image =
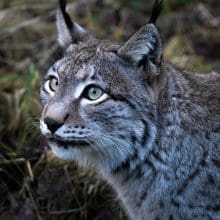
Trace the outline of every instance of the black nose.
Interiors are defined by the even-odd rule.
[[[54,133],[57,129],[63,125],[63,123],[60,123],[56,121],[53,119],[47,117],[47,118],[44,119],[44,121],[46,124],[48,128],[51,132],[52,133]]]

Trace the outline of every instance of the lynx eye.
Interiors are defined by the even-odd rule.
[[[50,77],[45,83],[44,87],[47,92],[51,95],[55,94],[54,93],[58,88],[59,83],[58,82],[58,78],[54,76],[50,76]]]
[[[57,90],[58,86],[58,79],[55,77],[51,77],[53,78],[49,79],[49,88],[54,92]]]
[[[99,98],[103,95],[103,91],[100,87],[93,85],[95,86],[89,86],[86,90],[86,92],[85,97],[88,98],[88,99],[94,101],[92,100],[97,100]]]

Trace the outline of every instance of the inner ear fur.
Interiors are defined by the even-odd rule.
[[[158,31],[157,30],[154,24],[147,24],[135,33],[118,51],[119,56],[128,60],[134,64],[135,65],[156,74],[157,70],[157,66],[160,65],[162,56],[161,47],[161,42]]]

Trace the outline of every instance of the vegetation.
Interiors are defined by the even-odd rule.
[[[116,195],[105,182],[101,181],[99,177],[92,171],[79,168],[73,163],[65,163],[54,158],[47,146],[45,139],[41,135],[38,128],[40,111],[39,90],[40,81],[50,64],[61,56],[62,52],[56,42],[56,31],[54,18],[57,5],[57,1],[29,1],[15,0],[11,1],[1,0],[0,6],[0,147],[0,219],[81,219],[85,220],[127,219],[120,207]],[[162,36],[165,58],[179,66],[204,72],[211,70],[220,71],[220,19],[219,15],[220,5],[218,0],[205,1],[173,0],[165,0],[165,10],[158,24]],[[69,1],[68,11],[77,21],[102,38],[106,37],[121,41],[126,39],[140,27],[147,22],[153,2],[152,0],[147,3],[143,0],[123,0],[119,1],[111,0],[95,0],[93,1]]]

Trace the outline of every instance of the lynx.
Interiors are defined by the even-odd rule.
[[[81,165],[95,168],[113,187],[118,194],[130,218],[135,220],[170,219],[200,219],[220,219],[220,77],[217,73],[201,74],[188,72],[179,70],[163,59],[160,38],[155,23],[160,13],[162,2],[156,0],[149,23],[139,30],[124,44],[114,43],[107,40],[101,40],[96,38],[69,17],[66,11],[66,2],[61,0],[57,15],[57,21],[58,41],[65,51],[64,56],[49,68],[41,87],[41,95],[43,108],[40,123],[41,132],[47,137],[50,148],[57,157],[66,160],[76,161]]]

